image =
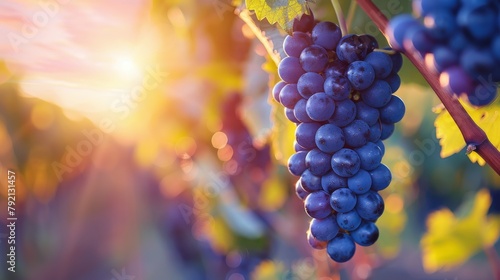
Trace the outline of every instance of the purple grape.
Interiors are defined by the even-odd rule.
[[[430,63],[431,60],[426,59],[427,65],[425,65],[429,68],[433,68],[437,70],[437,71],[441,71],[458,63],[459,59],[457,52],[456,52],[452,49],[446,46],[437,46],[433,51],[432,55],[433,59],[432,58],[432,63]]]
[[[297,84],[297,88],[301,96],[307,99],[314,94],[323,91],[323,86],[325,82],[325,80],[320,74],[312,72],[307,72],[300,77]]]
[[[392,179],[392,175],[389,169],[386,165],[382,164],[381,163],[378,167],[371,171],[370,170],[370,175],[372,180],[372,184],[371,189],[375,191],[379,191],[383,190],[388,187]]]
[[[376,221],[382,214],[384,210],[384,202],[382,197],[376,192],[372,191],[368,191],[368,192],[358,196],[357,203],[355,208],[358,213],[360,217],[368,221]]]
[[[329,63],[326,68],[324,72],[324,74],[327,78],[330,77],[336,77],[336,76],[340,77],[345,76],[346,71],[349,64],[345,62],[338,59],[331,62]]]
[[[345,140],[343,132],[340,128],[332,124],[323,124],[317,131],[315,137],[315,142],[317,147],[322,151],[326,153],[333,153],[339,150],[344,146]]]
[[[302,186],[304,190],[311,193],[314,192],[320,191],[322,188],[321,181],[321,177],[319,177],[313,174],[312,173],[309,169],[306,169],[302,174],[300,178],[300,181]]]
[[[295,186],[295,191],[298,198],[302,200],[306,200],[305,199],[309,194],[309,192],[305,191],[302,186],[299,179],[296,183]]]
[[[330,194],[336,190],[342,188],[346,188],[347,190],[347,179],[336,174],[336,173],[332,171],[321,177],[321,183],[323,190]]]
[[[336,101],[340,101],[348,99],[351,92],[351,86],[348,79],[344,76],[330,76],[325,80],[324,85],[324,92],[328,95],[334,100]]]
[[[458,28],[456,21],[455,15],[450,12],[451,11],[440,9],[442,10],[436,10],[428,14],[424,18],[424,25],[429,29],[429,34],[434,40],[439,41],[445,41],[451,37],[452,37],[455,32]]]
[[[294,154],[289,158],[288,163],[288,168],[290,173],[296,176],[301,176],[302,173],[307,169],[306,162],[306,157],[308,153],[304,151],[302,151]]]
[[[369,34],[364,34],[360,36],[359,37],[359,38],[367,48],[367,52],[368,54],[372,52],[376,49],[379,48],[378,42],[377,42],[376,38]]]
[[[377,168],[381,163],[381,162],[383,155],[382,151],[379,146],[374,143],[370,142],[367,143],[367,144],[355,150],[357,152],[360,159],[361,168],[368,171]]]
[[[339,102],[336,102],[336,107],[334,112],[332,116],[329,121],[329,123],[333,124],[340,127],[343,127],[349,124],[355,119],[356,113],[356,106],[353,101],[349,100],[351,99],[347,99]]]
[[[351,177],[359,171],[360,167],[360,159],[357,153],[351,149],[343,148],[335,153],[332,157],[331,163],[333,171],[338,175],[344,177]]]
[[[288,83],[293,84],[297,83],[297,82],[301,75],[305,73],[301,66],[299,59],[295,57],[285,57],[280,63],[278,67],[278,73],[280,78],[284,81]]]
[[[476,86],[476,87],[468,96],[469,103],[470,103],[475,106],[483,106],[487,105],[491,103],[496,99],[497,95],[497,89],[495,85],[493,84],[488,85],[486,84],[480,84]]]
[[[370,188],[372,184],[371,178],[369,173],[366,171],[362,169],[360,169],[355,175],[349,178],[348,179],[348,188],[352,190],[355,193],[359,195],[359,194],[363,194],[367,192]]]
[[[356,204],[357,200],[357,195],[351,190],[347,188],[343,187],[333,191],[330,197],[330,205],[333,209],[339,213],[345,213],[350,211],[353,210]]]
[[[381,123],[381,130],[382,130],[380,138],[381,140],[385,140],[389,138],[393,133],[395,129],[395,125],[393,124]]]
[[[293,29],[294,31],[307,32],[311,32],[315,24],[315,20],[314,17],[312,13],[308,14],[304,14],[299,18],[294,19],[293,25]]]
[[[370,127],[370,134],[369,141],[371,142],[375,142],[379,140],[382,134],[382,130],[381,125],[380,123],[377,123],[371,126]]]
[[[337,262],[342,263],[350,260],[353,256],[355,252],[356,247],[354,242],[348,234],[344,233],[339,233],[336,237],[328,242],[327,247],[327,252],[331,259]]]
[[[284,41],[283,46],[285,53],[289,56],[296,57],[298,58],[303,50],[307,47],[312,44],[312,40],[310,36],[308,34],[301,32],[293,32],[293,34],[291,37],[290,35],[286,36]]]
[[[491,45],[491,50],[494,56],[497,61],[500,61],[500,35],[497,35],[493,40],[492,44]],[[500,17],[499,18],[500,20]]]
[[[294,123],[299,123],[300,121],[296,118],[294,114],[294,110],[284,107],[286,108],[284,110],[286,118],[290,121]]]
[[[386,30],[386,34],[388,35],[389,39],[389,43],[392,48],[399,51],[404,51],[404,44],[403,44],[406,33],[407,30],[414,25],[421,24],[412,16],[408,14],[401,14],[391,19],[388,26]]]
[[[332,211],[329,201],[329,196],[326,192],[322,191],[318,191],[312,193],[307,196],[304,202],[305,206],[305,210],[308,215],[312,218],[323,219],[330,215]]]
[[[333,100],[327,94],[323,92],[319,92],[311,96],[307,101],[306,107],[306,111],[308,115],[311,119],[319,122],[328,120],[333,114],[335,110],[335,104]]]
[[[382,122],[389,123],[396,123],[400,121],[403,117],[405,113],[405,107],[404,103],[398,96],[392,95],[390,100],[389,103],[384,106],[385,107],[380,108],[380,119]]]
[[[379,235],[379,231],[376,225],[372,222],[366,222],[362,224],[357,228],[357,229],[349,233],[354,241],[361,246],[370,246],[374,244],[378,239]]]
[[[314,122],[309,116],[307,113],[306,109],[307,101],[306,99],[300,99],[296,104],[293,111],[295,118],[300,122],[305,123]]]
[[[294,141],[294,148],[295,152],[303,151],[307,151],[309,150],[305,148],[298,144],[298,143],[295,139]]]
[[[352,147],[357,148],[355,147],[360,147],[364,145],[368,142],[370,135],[370,128],[364,121],[360,120],[355,120],[343,128],[346,146]]]
[[[382,157],[385,153],[385,146],[382,141],[380,138],[379,140],[374,143],[379,147],[382,152]]]
[[[337,216],[337,222],[338,226],[344,230],[349,231],[351,231],[357,229],[360,225],[362,221],[362,220],[358,213],[354,210],[344,213],[338,213]]]
[[[424,25],[414,25],[409,28],[405,36],[405,41],[404,45],[406,49],[413,49],[419,52],[423,57],[426,54],[431,52],[436,44],[435,40],[431,35],[431,31],[423,26]]]
[[[475,77],[477,79],[478,76],[486,76],[492,74],[498,62],[496,64],[493,55],[489,48],[479,48],[472,46],[465,49],[462,53],[460,58],[460,62],[462,67],[471,77]]]
[[[392,94],[392,89],[390,85],[386,82],[382,80],[376,80],[370,87],[365,90],[361,91],[361,99],[369,106],[376,108],[380,108],[386,105],[390,101]]]
[[[392,72],[393,64],[392,60],[388,54],[381,52],[372,52],[366,56],[365,61],[369,63],[373,68],[374,69],[376,78],[380,79],[384,79],[388,77],[391,73]]]
[[[393,73],[387,78],[385,80],[389,85],[391,89],[391,92],[394,93],[398,90],[401,84],[401,80],[399,75],[397,73]]]
[[[440,82],[442,87],[447,88],[457,95],[465,94],[473,91],[475,87],[475,83],[465,71],[462,67],[454,66],[447,69],[441,73],[440,78]]]
[[[298,144],[307,149],[312,149],[316,147],[315,140],[315,136],[316,132],[321,126],[321,124],[317,123],[302,123],[297,126],[295,135],[297,140]]]
[[[389,56],[391,59],[393,63],[392,74],[397,73],[401,70],[403,62],[403,58],[401,54],[401,53],[396,51],[394,54],[390,54]],[[386,50],[391,50],[395,51],[392,48],[388,47],[387,47],[383,49]]]
[[[323,152],[318,149],[313,149],[307,153],[307,155],[305,158],[305,163],[306,165],[309,169],[312,174],[316,176],[321,176],[325,174],[329,171],[331,170],[331,155],[328,154]]]
[[[275,101],[280,102],[280,100],[279,95],[282,89],[286,84],[284,81],[280,81],[273,87],[272,92],[272,94]]]
[[[318,23],[313,29],[312,32],[312,38],[315,44],[321,46],[327,50],[335,50],[339,41],[342,36],[340,28],[335,24],[331,22],[326,21]]]
[[[309,227],[309,231],[313,237],[320,241],[328,241],[332,239],[336,236],[339,231],[339,227],[337,223],[336,217],[334,215],[330,215],[324,219],[312,219]]]
[[[288,84],[284,86],[280,92],[279,97],[281,104],[287,108],[293,109],[296,103],[302,98],[297,89],[297,88],[296,84]]]
[[[328,63],[329,60],[327,52],[323,47],[316,45],[311,45],[303,50],[300,56],[300,64],[303,70],[307,72],[315,72],[319,73],[323,71]]]
[[[310,246],[314,249],[318,250],[322,250],[326,248],[327,246],[327,242],[318,240],[308,231],[307,234],[307,239]]]
[[[372,85],[375,79],[375,72],[373,68],[369,63],[362,61],[355,61],[348,66],[347,73],[347,77],[351,84],[354,89],[358,90],[362,90],[367,89],[371,85]]]
[[[477,7],[468,7],[466,6],[461,8],[457,16],[458,25],[466,30],[469,35],[475,40],[481,41],[486,40],[490,38],[496,34],[497,30],[495,23],[498,19],[498,12],[493,5],[484,5]]]
[[[356,103],[356,109],[357,107],[356,114],[356,119],[362,120],[370,126],[371,126],[378,122],[379,116],[379,110],[370,106],[366,105],[367,104],[362,101],[360,101]]]
[[[345,62],[350,63],[364,59],[367,55],[369,46],[368,47],[358,35],[350,34],[343,37],[339,42],[336,49],[336,53],[339,59]]]

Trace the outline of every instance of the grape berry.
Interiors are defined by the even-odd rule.
[[[401,54],[390,50],[381,51],[375,38],[369,35],[342,35],[338,26],[331,22],[315,22],[313,15],[304,15],[294,22],[294,33],[285,39],[283,48],[288,56],[281,61],[278,71],[282,81],[278,82],[272,92],[274,99],[285,107],[285,116],[297,125],[296,132],[295,154],[290,157],[288,162],[290,174],[300,177],[295,186],[297,196],[304,201],[306,213],[312,218],[307,235],[308,242],[314,249],[324,249],[335,262],[346,262],[354,256],[356,245],[370,246],[378,239],[379,231],[375,223],[384,210],[384,201],[378,193],[391,183],[391,171],[381,162],[385,149],[382,140],[386,139],[394,132],[394,124],[402,119],[405,109],[403,101],[393,94],[400,86],[400,79],[397,73],[403,64]]]

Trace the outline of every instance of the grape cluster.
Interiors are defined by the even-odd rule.
[[[331,22],[315,22],[313,15],[305,15],[295,21],[292,35],[286,37],[283,47],[287,56],[279,63],[278,72],[282,80],[273,87],[273,98],[284,106],[286,117],[297,125],[296,130],[295,153],[289,158],[288,167],[291,174],[300,177],[295,186],[298,197],[304,200],[306,213],[312,218],[307,235],[308,241],[313,248],[324,249],[335,262],[346,262],[354,255],[356,243],[362,246],[372,245],[378,238],[379,232],[375,223],[384,210],[384,201],[378,192],[388,187],[392,178],[389,168],[380,162],[386,150],[382,142],[394,132],[394,124],[402,119],[406,108],[401,99],[393,94],[399,87],[401,82],[397,73],[403,64],[401,54],[390,50],[381,51],[375,38],[370,35],[342,35],[338,26]]]
[[[500,0],[413,0],[413,8],[419,19],[407,14],[399,15],[391,20],[387,32],[392,47],[401,51],[414,51],[419,53],[425,61],[427,67],[439,73],[441,86],[449,89],[454,95],[467,97],[470,104],[477,106],[483,106],[492,102],[497,96],[496,83],[500,82],[500,32]]]

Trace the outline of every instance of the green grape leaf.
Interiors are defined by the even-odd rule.
[[[432,272],[442,269],[450,269],[462,264],[476,253],[484,248],[488,248],[494,244],[500,235],[500,218],[498,215],[494,216],[486,216],[491,203],[491,198],[489,192],[485,189],[478,191],[474,199],[473,205],[469,213],[462,217],[458,217],[450,210],[445,208],[432,213],[427,217],[427,225],[428,229],[421,240],[421,246],[423,254],[423,263],[424,269],[428,272]]]
[[[445,158],[461,151],[466,145],[465,141],[458,127],[450,115],[447,110],[434,110],[439,114],[435,120],[436,134],[437,138],[440,139],[440,144],[442,148],[440,157]],[[500,126],[496,125],[500,122],[500,102],[493,103],[487,106],[479,108],[475,108],[465,102],[460,101],[464,108],[476,124],[483,129],[491,142],[497,149],[500,149]],[[485,162],[477,153],[473,152],[468,155],[470,160],[473,162],[477,162],[479,165],[484,166]]]
[[[249,10],[254,10],[258,20],[267,19],[269,23],[273,24],[278,23],[279,26],[288,32],[292,29],[293,25],[293,20],[297,17],[307,12],[306,0],[245,0],[246,6]]]

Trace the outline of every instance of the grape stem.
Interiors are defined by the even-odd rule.
[[[346,23],[347,27],[347,30],[349,30],[352,25],[353,20],[356,13],[357,7],[357,5],[355,1],[351,1],[348,12],[347,17]]]
[[[496,173],[500,175],[500,153],[494,145],[490,141],[485,133],[471,118],[460,103],[457,98],[445,89],[441,87],[440,83],[438,79],[439,75],[433,71],[426,68],[423,61],[417,53],[411,52],[403,52],[422,75],[429,84],[441,101],[446,109],[457,125],[463,136],[469,150],[473,150],[479,154],[491,167]],[[388,20],[385,16],[371,0],[356,0],[358,4],[378,27],[381,32],[385,35],[385,31],[388,24]]]
[[[347,35],[348,33],[347,25],[346,22],[339,0],[331,0],[331,2],[335,11],[339,25],[341,30],[342,36]]]

